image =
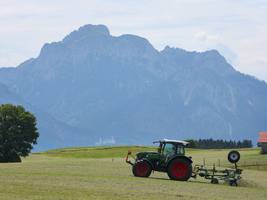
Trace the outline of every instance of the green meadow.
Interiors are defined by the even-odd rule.
[[[131,166],[125,163],[124,158],[128,150],[135,152],[142,151],[155,151],[156,147],[123,146],[125,147],[90,147],[58,149],[40,153],[35,153],[24,159],[22,163],[16,163],[0,164],[0,199],[7,200],[67,200],[98,199],[181,199],[216,199],[220,200],[225,199],[267,199],[267,164],[267,155],[259,155],[259,149],[240,149],[241,159],[239,163],[244,170],[239,187],[231,187],[223,183],[217,185],[211,184],[206,180],[200,177],[196,179],[191,179],[187,182],[170,181],[165,173],[154,172],[149,178],[137,178],[132,175]],[[231,167],[227,160],[227,156],[228,150],[197,150],[187,149],[187,155],[192,157],[195,165],[204,163],[208,166],[216,165],[222,167]]]

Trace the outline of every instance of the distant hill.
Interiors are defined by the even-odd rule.
[[[8,87],[10,91],[28,102],[35,108],[46,113],[55,120],[63,123],[71,136],[77,140],[75,144],[106,144],[111,143],[122,144],[146,144],[157,138],[201,138],[242,139],[246,138],[255,140],[258,131],[267,129],[266,115],[267,111],[267,84],[248,75],[244,75],[233,68],[218,51],[214,50],[203,52],[190,52],[180,49],[167,47],[161,51],[156,50],[146,39],[133,35],[122,35],[117,37],[110,35],[108,28],[103,25],[86,25],[64,37],[63,41],[45,44],[37,58],[27,60],[16,68],[6,68],[0,69],[0,81]],[[39,123],[47,128],[41,134],[46,135],[50,134],[62,138],[66,137],[64,131],[54,129],[40,118]],[[50,135],[42,140],[40,146],[46,148]],[[60,142],[61,146],[74,144],[71,140],[65,141]]]
[[[40,137],[38,140],[38,145],[34,146],[34,150],[41,150],[68,146],[72,146],[87,145],[85,134],[83,131],[66,124],[54,118],[50,115],[31,105],[27,102],[17,95],[13,93],[4,85],[0,83],[0,104],[4,104],[9,103],[17,105],[22,105],[29,111],[34,113],[38,120],[37,125],[40,133]],[[78,135],[80,137],[74,137]]]

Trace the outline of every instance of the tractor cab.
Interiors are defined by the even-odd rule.
[[[154,143],[159,143],[158,152],[159,153],[166,156],[177,155],[185,155],[185,147],[188,143],[189,142],[178,140],[172,140],[164,139],[162,140],[161,140],[153,142]]]

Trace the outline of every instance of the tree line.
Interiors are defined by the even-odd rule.
[[[188,146],[189,148],[206,149],[223,149],[240,148],[250,148],[254,145],[252,145],[252,141],[246,139],[242,141],[224,140],[219,140],[221,139],[215,140],[211,138],[209,139],[197,139],[199,140],[190,139],[185,141],[189,142]]]

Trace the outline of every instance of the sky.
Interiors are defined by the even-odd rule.
[[[182,48],[189,51],[203,51],[211,49],[217,49],[238,71],[255,76],[259,79],[267,81],[267,0],[133,0],[37,0],[0,0],[0,67],[13,67],[32,57],[37,57],[44,43],[62,40],[70,32],[86,24],[103,24],[108,27],[112,35],[117,36],[123,34],[135,34],[147,38],[156,49],[161,50],[167,45],[174,47]]]

